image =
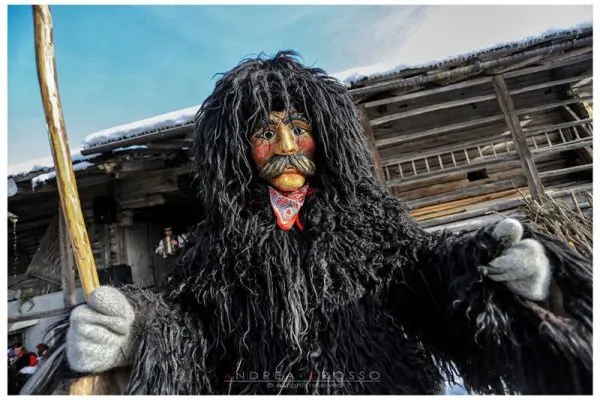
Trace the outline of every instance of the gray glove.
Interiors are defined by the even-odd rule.
[[[545,300],[548,296],[552,269],[548,258],[541,243],[533,239],[522,239],[523,233],[523,225],[515,219],[505,219],[497,224],[493,229],[492,234],[506,250],[498,257],[494,259],[486,266],[479,268],[490,279],[497,282],[502,282],[512,293],[530,300],[539,301]]]
[[[127,299],[118,289],[107,286],[103,286],[96,289],[89,297],[87,304],[80,305],[73,310],[70,317],[70,325],[67,335],[66,351],[69,364],[72,370],[79,372],[92,373],[98,373],[122,366],[130,365],[132,357],[132,333],[135,314],[133,308]]]

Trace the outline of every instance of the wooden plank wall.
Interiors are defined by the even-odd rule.
[[[474,206],[484,203],[493,211],[496,205],[519,198],[522,193],[529,193],[528,177],[525,173],[507,121],[499,102],[492,76],[484,76],[445,86],[408,93],[391,94],[387,97],[362,104],[371,125],[386,184],[392,193],[406,200],[413,210],[413,216],[419,220],[446,223],[449,215],[471,212]],[[579,184],[590,184],[582,189],[591,191],[591,152],[593,125],[588,113],[578,112],[573,116],[572,108],[586,110],[582,103],[593,104],[589,88],[592,83],[592,56],[591,51],[571,58],[562,56],[558,62],[506,71],[502,76],[515,110],[514,120],[519,122],[520,129],[543,188],[560,190]]]

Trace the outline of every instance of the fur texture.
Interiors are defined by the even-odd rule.
[[[372,161],[358,121],[357,112],[345,87],[322,71],[302,66],[293,53],[283,52],[270,59],[262,58],[247,60],[222,77],[196,117],[195,161],[199,203],[208,211],[209,218],[197,226],[192,243],[182,257],[173,285],[160,294],[130,288],[124,291],[136,310],[135,359],[126,393],[188,395],[230,393],[431,394],[442,392],[443,380],[457,370],[470,390],[482,393],[592,393],[591,343],[591,268],[588,262],[560,243],[526,228],[524,236],[539,239],[555,269],[552,273],[564,292],[568,318],[558,317],[542,307],[511,294],[502,284],[483,278],[477,267],[488,263],[504,249],[488,228],[468,237],[447,232],[426,233],[409,217],[404,203],[379,187],[372,173]],[[304,230],[278,230],[269,204],[268,193],[249,157],[248,134],[267,117],[269,111],[291,107],[310,117],[316,142],[316,172],[310,182],[315,192],[307,198],[299,216]]]

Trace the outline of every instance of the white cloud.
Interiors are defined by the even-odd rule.
[[[426,64],[501,44],[547,33],[555,29],[565,29],[592,22],[592,6],[464,6],[451,6],[429,7],[422,18],[418,18],[416,24],[412,24],[409,31],[404,27],[401,33],[409,36],[398,37],[397,25],[403,23],[387,20],[380,28],[385,26],[389,35],[396,39],[383,42],[378,52],[389,54],[376,63],[346,70],[333,74],[345,82],[373,74],[392,72],[405,67]],[[379,31],[377,36],[383,36],[383,32]]]

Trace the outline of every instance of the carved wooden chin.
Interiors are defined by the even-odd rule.
[[[276,177],[269,180],[272,186],[282,192],[289,192],[294,191],[300,189],[304,185],[306,180],[304,176],[298,172],[292,171],[294,172],[286,172]]]

